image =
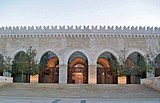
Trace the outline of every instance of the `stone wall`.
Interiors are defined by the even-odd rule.
[[[160,76],[158,77],[154,77],[143,79],[141,79],[141,84],[145,85],[146,86],[154,89],[160,91]]]
[[[125,47],[126,56],[125,54],[126,59],[132,52],[137,52],[143,55],[143,56],[147,54],[150,50],[155,54],[153,54],[155,58],[160,52],[160,28],[158,27],[153,28],[153,27],[129,27],[123,26],[125,27],[121,27],[115,26],[117,27],[109,26],[108,27],[102,26],[83,26],[85,27],[79,26],[66,26],[50,26],[52,27],[47,26],[41,27],[43,26],[36,26],[28,27],[0,27],[0,54],[3,56],[10,56],[13,60],[17,52],[24,51],[31,46],[37,50],[37,54],[36,58],[39,62],[44,53],[50,51],[56,54],[59,60],[60,74],[60,83],[67,83],[67,73],[68,59],[74,52],[78,51],[82,52],[86,56],[88,60],[89,74],[89,83],[96,83],[96,72],[97,60],[99,56],[103,53],[107,51],[113,54],[116,58],[119,63],[121,63],[120,56],[122,56],[122,51]]]
[[[13,83],[13,78],[11,77],[0,76],[0,86],[1,86],[8,83]]]

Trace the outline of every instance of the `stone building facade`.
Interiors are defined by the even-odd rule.
[[[51,52],[54,54],[50,57],[57,58],[59,71],[58,72],[58,83],[69,83],[69,77],[68,71],[69,65],[74,65],[71,67],[78,66],[76,67],[82,66],[87,68],[86,77],[86,83],[91,84],[97,83],[98,76],[97,72],[98,59],[100,55],[106,52],[112,54],[117,61],[118,65],[122,65],[122,61],[123,55],[126,60],[132,53],[136,52],[142,56],[149,54],[154,62],[156,58],[159,63],[160,49],[160,28],[156,27],[155,28],[151,27],[130,27],[106,26],[108,27],[102,26],[58,26],[60,27],[54,26],[45,26],[43,27],[39,26],[29,27],[23,26],[25,27],[0,27],[0,53],[2,57],[6,55],[12,57],[13,60],[16,54],[21,51],[24,51],[31,46],[37,50],[37,54],[36,59],[40,62],[43,56],[46,52]],[[153,73],[147,73],[147,77],[156,75]],[[55,59],[49,62],[54,64],[56,60]],[[55,64],[50,67],[56,67]],[[103,62],[103,60],[99,60],[99,62]],[[102,67],[104,63],[100,63]],[[79,71],[84,70],[82,69],[76,70]],[[79,82],[85,83],[83,82],[80,79]],[[80,76],[82,74],[75,74]],[[75,79],[72,76],[71,79]],[[78,59],[74,59],[77,57]],[[70,75],[73,76],[73,74]]]

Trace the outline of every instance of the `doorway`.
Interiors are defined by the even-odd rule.
[[[83,84],[83,73],[79,72],[77,73],[73,73],[73,78],[72,78],[75,84]]]
[[[73,53],[70,57],[68,61],[68,74],[67,83],[74,84],[88,84],[88,62],[87,57],[81,52],[77,51]]]

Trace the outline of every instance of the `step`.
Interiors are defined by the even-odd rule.
[[[147,99],[160,98],[160,92],[154,90],[150,88],[144,86],[140,84],[127,84],[123,85],[119,84],[58,84],[36,83],[14,83],[12,84],[8,84],[0,87],[0,96],[7,96],[26,97],[32,97],[59,98],[84,98],[111,99],[125,99],[123,98],[132,99]]]

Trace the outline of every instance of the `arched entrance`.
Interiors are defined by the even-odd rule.
[[[127,84],[140,84],[140,79],[142,78],[146,78],[146,70],[147,66],[146,68],[146,63],[144,58],[141,54],[137,52],[134,52],[132,53],[128,56],[126,61],[125,62],[125,68],[124,72],[127,78]]]
[[[42,83],[59,83],[59,60],[56,54],[50,51],[49,51],[45,53],[44,53],[40,61],[40,68],[39,66],[40,70],[39,77],[39,82]]]
[[[0,54],[0,76],[3,76],[3,64],[4,60],[2,54]]]
[[[87,84],[88,82],[88,60],[86,56],[81,52],[79,51],[77,51],[73,53],[70,57],[68,61],[68,83],[75,84]]]
[[[155,69],[155,77],[160,76],[160,54],[158,54],[155,59],[156,68]]]
[[[12,67],[12,72],[13,82],[17,82],[28,83],[30,82],[30,78],[29,74],[30,76],[29,71],[30,73],[29,68],[28,62],[29,63],[27,54],[23,51],[21,51],[17,53],[16,54],[13,61],[12,60],[13,64]]]
[[[109,52],[105,52],[103,53],[98,57],[97,64],[97,84],[116,84],[117,82],[117,67],[118,69],[117,65],[117,61],[113,54]]]

